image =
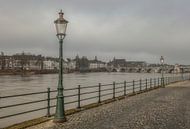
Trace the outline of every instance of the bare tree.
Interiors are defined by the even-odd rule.
[[[5,57],[3,52],[1,52],[1,69],[4,70],[5,68],[6,63],[5,62]]]

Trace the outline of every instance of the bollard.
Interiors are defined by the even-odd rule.
[[[140,79],[140,91],[142,91],[142,87],[141,86],[142,86],[141,81],[143,80]]]
[[[80,99],[80,94],[81,90],[80,92],[81,88],[79,84],[78,87],[78,107],[76,108],[80,109],[81,108]]]
[[[99,83],[99,96],[98,103],[101,103],[101,83]]]
[[[50,117],[50,88],[47,88],[47,115],[45,116]]]
[[[150,90],[152,87],[152,78],[150,78]]]

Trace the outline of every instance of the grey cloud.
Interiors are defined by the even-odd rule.
[[[28,51],[34,53],[52,56],[57,56],[58,52],[58,45],[55,33],[53,22],[57,17],[57,11],[62,8],[65,12],[65,16],[69,21],[67,36],[64,42],[64,53],[65,57],[72,57],[77,54],[81,55],[86,55],[92,58],[96,55],[101,59],[106,60],[112,59],[114,56],[118,58],[125,58],[131,60],[145,60],[145,61],[158,63],[160,55],[164,55],[169,63],[183,63],[188,64],[190,63],[189,58],[190,24],[189,26],[190,19],[189,15],[190,11],[189,5],[190,1],[186,0],[126,0],[64,0],[56,0],[58,1],[44,0],[39,1],[37,0],[30,1],[20,0],[15,1],[9,0],[1,0],[0,5],[0,51],[4,51],[6,53],[13,53],[21,51]]]

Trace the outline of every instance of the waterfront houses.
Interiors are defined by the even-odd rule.
[[[98,71],[102,69],[102,70],[105,69],[106,69],[107,65],[107,63],[99,60],[98,61],[97,57],[96,55],[94,60],[90,60],[89,63],[89,69],[91,69],[93,71]]]
[[[24,53],[24,52],[20,54],[16,54],[12,56],[11,57],[12,66],[11,66],[13,70],[43,70],[43,65],[44,57],[43,57],[40,55],[33,55],[28,53]]]
[[[160,73],[161,71],[161,67],[163,67],[159,64],[148,64],[144,61],[128,61],[125,59],[117,59],[114,57],[112,61],[107,62],[107,63],[100,60],[95,55],[94,59],[89,59],[85,56],[80,57],[77,55],[74,59],[68,58],[63,60],[63,69],[64,73],[81,72],[107,72],[105,71],[112,72],[142,72],[153,73],[151,72]],[[24,52],[12,55],[6,55],[2,52],[0,56],[0,72],[4,73],[8,71],[20,71],[18,72],[27,71],[33,71],[39,73],[53,73],[58,72],[59,68],[59,60],[58,58],[50,57],[45,57],[41,55],[36,55],[28,53],[24,53]],[[164,72],[167,73],[173,73],[190,72],[190,66],[186,65],[172,65],[164,64]]]
[[[43,65],[43,69],[50,70],[57,70],[59,67],[58,59],[57,58],[47,57],[45,59],[44,57]]]

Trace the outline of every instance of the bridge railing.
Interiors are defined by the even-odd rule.
[[[185,75],[187,76],[164,77],[163,79],[161,78],[154,78],[135,80],[127,82],[128,81],[119,82],[115,82],[107,84],[103,84],[99,83],[98,85],[87,86],[83,86],[79,85],[76,88],[64,89],[64,97],[66,110],[73,109],[80,109],[87,105],[94,103],[101,103],[105,101],[110,99],[114,100],[120,97],[139,93],[164,86],[172,83],[185,80],[190,80],[190,75]],[[57,90],[52,90],[48,87],[47,91],[28,93],[13,95],[4,96],[0,96],[0,113],[4,115],[0,115],[0,120],[27,114],[30,113],[42,111],[43,111],[47,112],[43,114],[40,116],[45,116],[50,117],[48,116],[54,115],[56,104],[56,98]],[[27,97],[28,97],[33,101],[29,101],[21,102],[19,103],[14,101],[15,98],[23,99]],[[28,115],[27,115],[29,119],[34,119]],[[37,97],[36,99],[36,96],[41,96],[43,95],[45,97]],[[21,109],[20,111],[16,110],[14,109]],[[3,100],[5,104],[1,103]],[[36,107],[32,105],[37,104]],[[25,106],[28,105],[30,106]]]

